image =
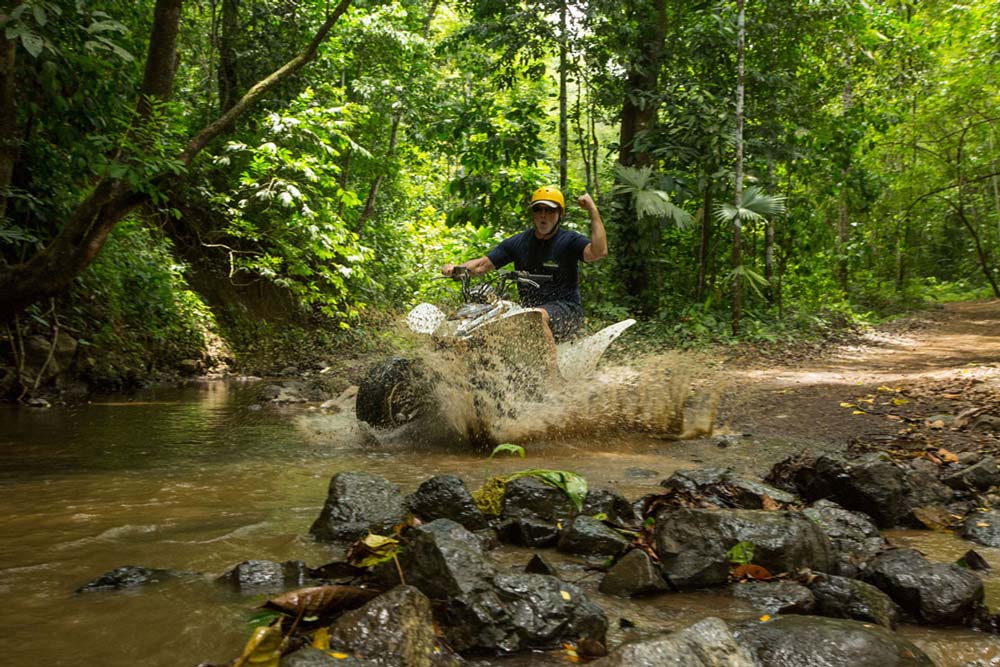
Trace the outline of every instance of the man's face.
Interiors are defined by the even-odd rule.
[[[553,208],[541,203],[535,203],[532,207],[532,216],[536,237],[542,239],[546,239],[552,236],[555,232],[560,216],[560,209],[557,207]]]

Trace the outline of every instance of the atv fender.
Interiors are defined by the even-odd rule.
[[[587,337],[557,344],[556,348],[558,369],[563,379],[570,382],[584,378],[592,373],[609,345],[619,336],[636,322],[634,319],[626,319],[603,329]]]

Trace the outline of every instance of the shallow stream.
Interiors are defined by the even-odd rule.
[[[308,538],[309,526],[319,514],[332,473],[360,469],[383,475],[409,492],[434,473],[458,473],[473,490],[489,475],[531,467],[575,470],[596,486],[612,487],[632,499],[656,489],[659,481],[677,468],[722,464],[757,473],[790,450],[790,444],[738,440],[724,450],[707,441],[668,442],[642,435],[600,436],[530,444],[527,459],[486,460],[485,455],[426,449],[407,442],[388,451],[374,446],[349,411],[332,415],[317,410],[258,408],[254,384],[218,382],[177,389],[148,390],[136,396],[95,399],[89,404],[41,410],[0,404],[0,655],[5,665],[160,667],[223,663],[238,655],[249,633],[247,622],[261,598],[241,597],[211,580],[245,559],[304,560],[311,568],[329,561],[333,552]],[[722,590],[623,601],[594,594],[612,621],[612,643],[624,637],[617,623],[623,616],[643,630],[678,629],[710,614],[733,620],[757,615]],[[905,627],[901,631],[920,645],[943,667],[973,664],[1000,666],[1000,639],[969,631]],[[80,586],[114,568],[129,564],[192,573],[171,581],[121,592],[73,593]],[[903,530],[889,534],[894,541],[923,549],[933,560],[952,561],[971,545],[948,535]],[[503,662],[522,665],[566,664],[566,657],[556,652],[523,656]],[[596,577],[562,559],[566,578],[596,587]],[[986,577],[988,602],[993,610],[1000,606],[1000,574]],[[528,552],[504,548],[501,558],[515,568],[527,563]],[[1000,570],[1000,550],[976,549]]]

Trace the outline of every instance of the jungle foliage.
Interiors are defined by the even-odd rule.
[[[855,0],[590,0],[324,1],[314,0],[11,0],[0,9],[0,313],[9,357],[23,329],[46,334],[54,312],[80,337],[145,351],[145,364],[199,354],[207,335],[230,339],[237,355],[275,332],[259,328],[262,321],[350,336],[378,313],[398,311],[441,287],[432,279],[443,262],[470,259],[526,225],[525,200],[534,187],[566,180],[567,200],[589,190],[598,202],[609,229],[611,258],[583,269],[587,316],[594,321],[640,314],[647,333],[679,344],[729,337],[734,299],[741,304],[743,337],[772,339],[917,306],[929,299],[997,296],[1000,243],[1000,0],[859,3]],[[567,226],[587,233],[586,216],[571,205]],[[738,82],[746,103],[736,105]]]

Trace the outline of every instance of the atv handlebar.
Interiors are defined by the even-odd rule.
[[[505,298],[506,285],[512,282],[538,288],[542,282],[551,282],[553,278],[551,275],[539,274],[532,274],[526,271],[508,270],[510,271],[497,271],[496,278],[499,284],[500,298]],[[473,301],[469,283],[474,274],[467,268],[462,266],[455,266],[452,271],[451,279],[462,282],[462,294],[466,301]]]

